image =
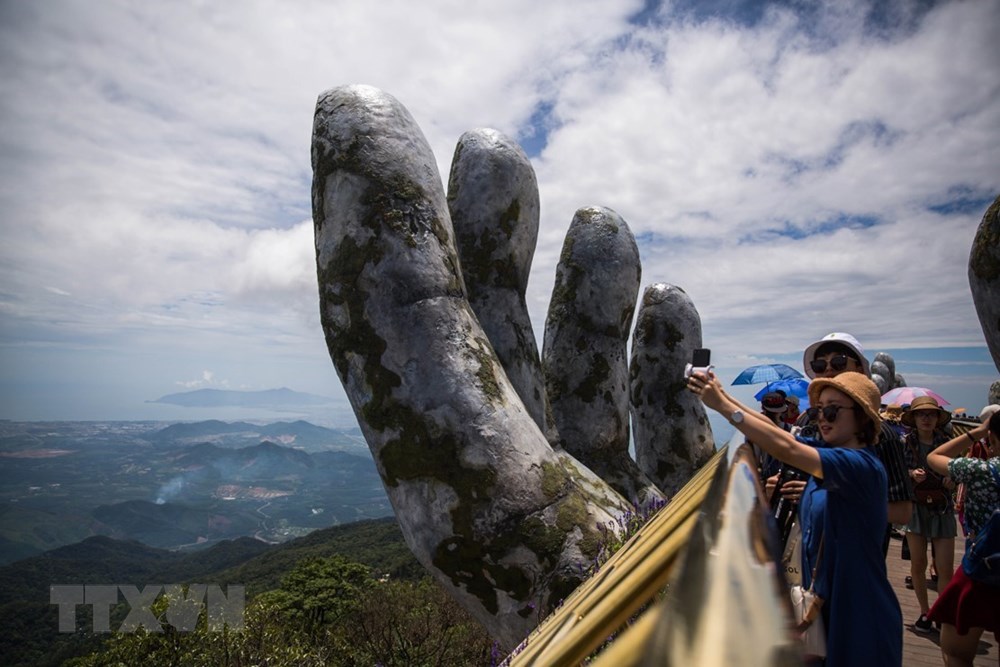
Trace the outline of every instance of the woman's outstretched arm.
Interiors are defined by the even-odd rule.
[[[823,478],[821,462],[818,450],[798,441],[788,432],[774,424],[763,416],[741,404],[726,393],[713,373],[705,374],[697,371],[688,379],[688,389],[700,397],[706,406],[720,413],[738,430],[750,440],[776,459],[793,466],[817,478]],[[744,418],[739,422],[734,422],[731,415],[738,410],[743,412]]]

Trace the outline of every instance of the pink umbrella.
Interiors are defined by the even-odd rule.
[[[893,389],[882,395],[881,402],[886,405],[894,403],[901,405],[906,405],[912,403],[914,398],[925,396],[933,397],[942,407],[951,404],[938,394],[926,388],[918,387],[908,387],[904,386]]]

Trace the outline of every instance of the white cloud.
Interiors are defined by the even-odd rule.
[[[915,33],[887,41],[862,33],[850,13],[834,16],[836,41],[819,43],[790,32],[788,14],[777,12],[755,29],[737,29],[730,23],[687,23],[663,32],[645,30],[641,48],[610,55],[592,67],[576,70],[555,107],[562,125],[539,162],[544,211],[564,230],[577,206],[602,203],[621,212],[639,238],[650,232],[669,238],[665,245],[644,246],[643,283],[664,280],[684,287],[693,296],[709,332],[724,346],[780,351],[802,345],[814,331],[851,327],[883,346],[980,344],[983,338],[971,307],[965,269],[972,237],[985,206],[970,214],[937,215],[925,207],[947,199],[955,186],[973,190],[980,199],[997,194],[998,157],[1000,110],[992,36],[998,24],[997,7],[988,3],[946,3],[928,15]],[[762,230],[798,229],[810,235],[844,214],[878,222],[874,227],[798,238],[761,235]],[[535,265],[535,276],[552,275],[554,253]],[[920,284],[932,287],[917,306],[911,295]],[[957,31],[964,37],[960,45],[951,36]]]
[[[183,387],[189,389],[211,388],[218,387],[229,387],[229,380],[216,380],[213,372],[208,370],[204,370],[199,378],[193,380],[181,381],[176,381],[175,384]]]
[[[1000,5],[989,0],[940,3],[924,15],[909,2],[879,3],[883,27],[873,31],[868,2],[768,7],[751,27],[736,14],[698,20],[666,2],[648,25],[629,24],[644,2],[509,2],[470,6],[451,2],[280,2],[127,4],[65,1],[0,4],[0,207],[0,350],[54,344],[86,349],[141,349],[160,356],[244,355],[248,362],[225,369],[236,385],[268,386],[270,378],[249,369],[302,363],[317,377],[331,375],[319,330],[311,224],[310,132],[315,98],[326,88],[349,83],[376,84],[399,98],[422,126],[445,179],[455,143],[464,130],[485,126],[528,137],[533,112],[549,107],[547,145],[533,161],[541,187],[542,221],[528,299],[539,337],[565,232],[577,208],[597,204],[618,210],[640,241],[644,283],[671,282],[689,291],[703,318],[707,344],[734,361],[788,354],[829,329],[851,329],[871,348],[983,345],[965,278],[969,247],[986,202],[1000,191],[1000,78],[994,36],[1000,25]],[[930,210],[957,200],[974,202],[949,213]],[[294,385],[296,380],[274,376],[273,386]]]

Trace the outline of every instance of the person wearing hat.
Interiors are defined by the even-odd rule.
[[[897,403],[891,403],[884,406],[882,412],[885,418],[895,421],[899,421],[901,418],[903,413],[902,406]]]
[[[920,615],[913,625],[914,632],[929,633],[932,629],[932,623],[927,617],[929,610],[927,583],[925,575],[928,564],[927,552],[928,540],[932,542],[940,590],[946,587],[950,580],[954,564],[954,541],[957,534],[957,525],[951,491],[955,488],[949,477],[939,475],[927,466],[927,457],[930,452],[950,439],[942,428],[952,419],[950,413],[941,407],[932,396],[916,397],[902,418],[903,424],[911,429],[904,441],[904,452],[917,499],[912,517],[907,526],[906,538],[910,554],[911,581],[920,609]]]
[[[790,427],[794,426],[800,415],[800,400],[798,396],[794,395],[788,395],[786,399],[787,410],[783,418],[785,424]]]
[[[887,425],[893,429],[898,437],[898,441],[901,447],[903,439],[909,431],[902,423],[902,418],[905,413],[902,405],[898,403],[891,403],[883,407],[882,413],[883,421],[883,429]]]
[[[968,486],[964,483],[957,483],[955,495],[955,505],[958,522],[962,528],[965,536],[969,535],[965,514],[965,503],[968,493]],[[989,459],[990,443],[987,437],[976,440],[966,452],[964,456],[982,459]],[[983,407],[978,416],[978,421],[983,424],[988,423],[992,415],[1000,409],[1000,405],[993,404]]]
[[[887,520],[886,471],[872,449],[880,431],[880,395],[877,387],[869,378],[858,372],[843,372],[834,377],[815,379],[809,387],[810,414],[817,422],[824,444],[790,433],[728,395],[714,373],[695,372],[688,380],[688,389],[700,397],[706,406],[724,416],[735,428],[775,458],[811,475],[801,496],[799,511],[802,535],[802,587],[812,587],[823,602],[820,612],[826,632],[826,667],[862,665],[899,666],[902,661],[902,618],[899,603],[887,578],[882,541]]]
[[[782,418],[787,409],[785,391],[776,390],[764,394],[761,398],[761,414],[777,426],[788,430]],[[758,467],[762,481],[778,473],[781,463],[749,442],[754,449],[758,463]]]
[[[880,436],[874,448],[875,453],[886,469],[888,480],[887,500],[888,506],[888,519],[883,548],[887,552],[893,524],[906,525],[911,518],[914,500],[912,486],[907,473],[899,432],[890,423],[882,422]],[[810,379],[835,377],[844,372],[859,372],[871,378],[870,364],[860,343],[851,333],[833,332],[808,345],[803,354],[803,365],[806,374]],[[804,413],[798,423],[805,436],[822,439],[815,422]]]
[[[781,426],[783,422],[782,416],[788,411],[786,394],[779,390],[765,393],[761,398],[761,408],[762,414],[770,419],[775,425]]]
[[[966,485],[969,489],[966,504],[965,527],[970,535],[975,536],[986,526],[991,515],[1000,508],[1000,413],[991,412],[981,424],[939,446],[927,456],[927,461],[931,469]],[[947,665],[973,665],[982,635],[985,631],[992,631],[995,641],[1000,641],[1000,587],[969,578],[960,564],[955,570],[948,586],[941,589],[937,600],[929,612],[929,619],[941,624],[940,646]],[[986,458],[962,456],[963,452],[973,444],[984,439],[988,447]]]
[[[834,374],[846,371],[852,371],[862,373],[866,376],[871,377],[870,365],[860,343],[852,334],[841,332],[833,332],[810,344],[803,353],[803,366],[808,378],[827,377],[828,372]]]

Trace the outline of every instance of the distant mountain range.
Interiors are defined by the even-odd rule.
[[[208,420],[192,423],[176,423],[147,436],[149,440],[158,444],[180,445],[210,442],[223,447],[244,447],[267,440],[312,452],[333,450],[350,451],[366,455],[368,447],[359,429],[332,430],[301,420],[290,422],[279,422],[263,425],[239,421],[227,422],[216,420]]]
[[[156,422],[97,422],[5,423],[0,433],[0,565],[96,535],[138,540],[158,548],[205,548],[221,540],[252,535],[265,542],[281,542],[328,526],[392,514],[385,491],[367,444],[357,428],[333,430],[302,421],[262,423],[209,421],[167,425]]]
[[[258,391],[247,391],[204,389],[165,395],[155,400],[146,402],[171,404],[186,407],[239,407],[277,409],[297,407],[327,405],[333,402],[331,398],[307,393],[297,392],[287,388],[280,388]]]

